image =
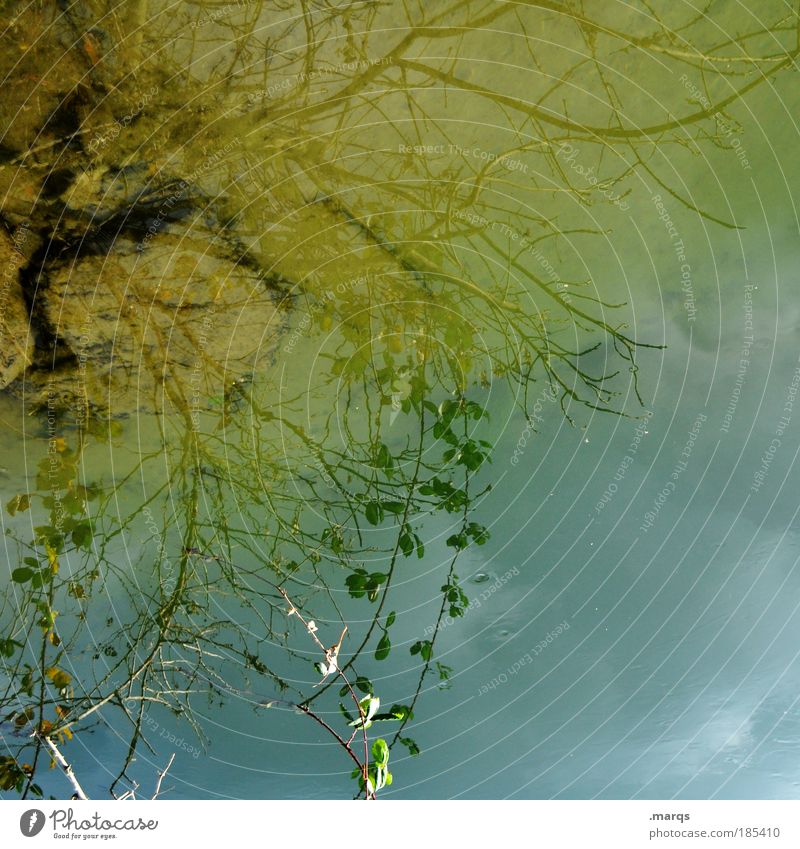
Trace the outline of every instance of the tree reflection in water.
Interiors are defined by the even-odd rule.
[[[460,553],[490,538],[480,503],[492,480],[491,392],[502,383],[533,430],[535,399],[546,391],[570,422],[584,410],[640,417],[645,405],[636,370],[641,341],[626,327],[627,307],[602,296],[587,260],[636,190],[661,193],[720,227],[735,226],[714,210],[697,209],[668,163],[671,147],[731,146],[732,109],[741,97],[795,63],[797,20],[776,8],[774,23],[722,40],[708,16],[670,9],[620,21],[577,4],[442,3],[427,11],[381,4],[248,4],[223,16],[212,4],[191,4],[185,21],[163,3],[50,5],[12,22],[7,33],[34,45],[25,60],[34,66],[62,43],[70,45],[38,109],[14,122],[15,98],[4,107],[10,128],[3,145],[3,217],[8,229],[32,227],[18,283],[38,343],[29,366],[7,389],[38,407],[48,446],[34,488],[7,503],[12,574],[2,605],[2,789],[36,796],[49,740],[60,746],[101,720],[125,728],[126,754],[113,768],[112,794],[131,789],[130,766],[141,751],[161,758],[149,712],[168,709],[204,740],[198,705],[238,697],[307,712],[348,697],[339,670],[358,692],[336,735],[384,728],[361,757],[360,793],[369,797],[386,781],[389,749],[419,750],[409,728],[427,682],[446,681],[453,671],[437,659],[436,642],[444,618],[463,616],[468,600],[457,573]],[[365,656],[392,664],[393,591],[399,571],[421,562],[441,572],[436,626],[410,645],[419,680],[409,703],[378,709],[374,684],[358,669]],[[86,477],[86,451],[132,444],[143,419],[157,423],[160,439],[122,474]],[[655,60],[698,81],[655,100],[636,89],[637,69]],[[6,82],[24,99],[38,83],[5,56]],[[333,666],[304,640],[334,641],[344,624],[350,628]],[[425,549],[444,528],[448,558],[436,567]],[[340,608],[343,592],[367,610],[357,628]],[[287,594],[307,624],[294,631]],[[330,673],[321,684],[310,660],[325,661]]]

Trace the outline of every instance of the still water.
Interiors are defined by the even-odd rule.
[[[800,356],[794,286],[798,251],[796,14],[767,1],[756,15],[729,1],[702,13],[664,3],[511,11],[493,3],[433,3],[416,12],[400,4],[182,4],[178,11],[151,1],[122,14],[101,3],[31,13],[6,5],[3,74],[23,92],[4,112],[3,223],[19,243],[25,323],[3,339],[26,353],[0,400],[4,542],[2,725],[4,796],[73,793],[35,742],[51,735],[90,797],[151,791],[170,756],[169,798],[346,798],[357,793],[352,757],[319,720],[347,739],[354,699],[314,667],[347,624],[338,665],[390,714],[365,732],[390,744],[388,798],[793,798],[800,779],[798,488]],[[57,111],[67,91],[80,92],[67,115]],[[359,724],[351,748],[361,758]]]

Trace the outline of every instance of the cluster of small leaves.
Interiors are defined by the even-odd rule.
[[[411,645],[410,650],[411,655],[415,655],[419,654],[425,662],[430,660],[432,656],[433,646],[432,641],[428,640],[420,640]]]
[[[463,511],[468,499],[467,495],[462,489],[456,488],[450,481],[444,480],[435,475],[431,480],[419,488],[420,495],[433,496],[436,500],[434,504],[434,509],[454,513]]]
[[[397,515],[403,514],[405,510],[405,505],[403,502],[395,501],[372,500],[367,502],[365,508],[365,517],[371,525],[376,526],[382,523],[386,517],[386,513]]]
[[[449,681],[452,675],[453,670],[450,666],[441,663],[437,661],[435,665],[440,682],[439,687],[441,689],[449,689],[450,685]]]
[[[387,574],[380,572],[375,572],[369,573],[365,569],[358,567],[344,580],[350,596],[354,598],[360,598],[366,595],[370,601],[377,601],[381,586],[387,581]]]
[[[379,440],[373,448],[371,460],[373,468],[384,470],[389,478],[393,477],[395,466],[395,461],[387,445]],[[402,504],[399,506],[402,508]]]
[[[430,402],[425,402],[427,408],[436,414],[436,421],[433,427],[433,436],[446,442],[450,447],[443,452],[444,462],[462,466],[475,473],[486,461],[491,462],[490,453],[493,446],[488,441],[481,439],[476,440],[466,436],[458,436],[452,427],[457,415],[465,421],[470,420],[477,421],[488,417],[488,413],[478,404],[462,397],[457,400],[447,400],[437,407]]]
[[[18,649],[24,648],[24,645],[10,637],[0,638],[0,655],[6,658],[11,658]]]
[[[8,791],[13,790],[20,793],[28,780],[32,769],[31,765],[26,763],[21,765],[12,756],[2,755],[0,758],[0,790]],[[41,789],[38,785],[32,784],[30,790],[35,796],[42,797],[42,793]]]
[[[474,522],[469,522],[456,534],[451,535],[446,542],[447,545],[460,551],[468,547],[470,540],[478,545],[484,545],[490,537],[490,532],[483,526]]]
[[[420,753],[420,749],[417,743],[413,739],[409,737],[399,736],[398,741],[407,748],[411,756],[418,756]]]
[[[391,650],[391,643],[388,631],[396,619],[396,614],[393,610],[387,617],[385,625],[382,628],[383,632],[375,651],[375,659],[381,661],[387,658]]]
[[[407,414],[414,408],[418,408],[428,388],[418,368],[411,357],[407,357],[404,365],[398,365],[389,351],[383,351],[383,359],[386,364],[383,368],[377,369],[375,374],[381,394],[381,406],[399,406],[400,410]]]
[[[342,554],[346,548],[344,536],[341,526],[337,525],[333,525],[324,530],[321,535],[320,539],[323,543],[327,542],[332,552],[337,555]]]
[[[348,725],[357,730],[366,729],[370,728],[380,706],[380,698],[372,694],[368,694],[359,700],[359,707],[360,711],[359,716],[353,718],[349,711],[340,702],[340,710],[348,721]]]
[[[26,642],[16,639],[14,631],[0,639],[0,656],[9,659],[19,655],[13,674],[17,680],[14,711],[3,718],[5,722],[13,722],[21,737],[29,742],[32,734],[64,742],[73,736],[68,727],[59,728],[75,697],[72,675],[63,668],[65,652],[58,626],[60,602],[67,597],[82,601],[88,597],[90,584],[100,575],[96,567],[76,570],[73,562],[67,570],[60,570],[66,554],[91,552],[94,540],[94,529],[88,515],[89,503],[103,495],[100,486],[78,484],[80,453],[69,449],[63,436],[49,439],[47,455],[38,463],[36,482],[37,492],[16,494],[5,506],[11,516],[31,510],[37,501],[47,512],[47,522],[34,526],[32,539],[24,547],[28,551],[9,576],[18,590],[17,601],[18,619],[12,629],[25,628],[31,650],[38,656],[35,666],[24,661]],[[12,757],[5,757],[0,765],[0,789],[13,789],[26,794],[41,795],[41,789],[31,781],[34,767],[22,766]],[[35,628],[42,632],[42,648],[34,647]],[[45,719],[50,709],[56,712]],[[71,573],[65,579],[62,571]]]
[[[49,493],[45,496],[40,496],[42,506],[50,511],[50,524],[34,527],[35,544],[48,548],[48,556],[52,558],[52,552],[61,553],[69,541],[75,549],[89,550],[93,536],[91,524],[86,517],[88,503],[98,497],[101,492],[100,487],[77,484],[77,454],[62,446],[61,440],[52,440],[56,448],[40,461],[37,476],[37,487]],[[14,496],[6,505],[7,512],[13,516],[30,508],[33,495],[26,493]],[[15,582],[24,583],[34,577],[21,568]],[[34,570],[38,565],[31,566],[29,557],[24,562]]]
[[[405,503],[397,501],[391,501],[371,500],[366,503],[364,514],[368,523],[374,526],[380,525],[386,519],[386,514],[401,515],[406,513],[407,507]],[[415,532],[410,524],[404,521],[400,526],[398,537],[398,547],[405,557],[409,557],[416,553],[420,560],[424,555],[424,544],[420,536]]]
[[[444,594],[449,605],[449,615],[454,618],[459,617],[463,615],[470,601],[458,582],[458,575],[452,574],[449,581],[440,588]]]
[[[23,560],[24,565],[13,570],[11,576],[13,581],[20,584],[29,584],[34,589],[39,589],[48,583],[54,573],[52,569],[58,565],[48,563],[43,565],[35,558],[26,556]]]
[[[358,780],[360,791],[370,797],[374,796],[381,789],[392,784],[393,776],[388,770],[389,754],[389,746],[383,738],[378,738],[372,743],[371,750],[372,759],[368,769],[366,781],[361,770],[357,768],[353,770],[352,777]]]
[[[382,713],[378,713],[380,706],[380,698],[372,693],[367,693],[358,703],[363,716],[354,717],[348,709],[340,702],[338,708],[347,721],[349,726],[360,730],[362,728],[367,729],[371,727],[374,722],[397,721],[404,722],[413,719],[413,713],[408,706],[400,704],[393,704],[389,710]],[[348,690],[347,686],[343,687],[339,695],[345,695]]]
[[[458,442],[455,446],[448,449],[443,453],[443,459],[447,462],[453,461],[457,465],[461,465],[474,472],[478,470],[485,461],[492,462],[489,453],[492,444],[485,440],[475,440],[467,438]]]

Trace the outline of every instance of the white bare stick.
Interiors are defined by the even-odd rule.
[[[74,795],[81,800],[87,800],[88,798],[79,783],[73,771],[71,766],[62,755],[52,740],[47,736],[40,737],[48,748],[53,758],[63,771],[73,787]]]
[[[160,792],[163,779],[167,773],[171,766],[175,758],[175,753],[173,753],[164,769],[161,771],[159,773],[154,795],[153,794],[152,799],[156,799]]]

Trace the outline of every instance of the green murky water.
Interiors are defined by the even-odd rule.
[[[2,4],[3,139],[0,143],[2,206],[2,469],[4,548],[0,785],[4,796],[71,795],[66,777],[49,769],[45,737],[60,747],[89,796],[149,794],[166,763],[171,798],[345,798],[359,791],[351,772],[367,741],[372,782],[382,783],[380,738],[387,742],[392,783],[378,788],[379,797],[787,798],[798,792],[797,477],[800,365],[792,284],[797,247],[796,15],[776,1],[751,12],[729,1],[702,5],[433,3],[151,3]],[[337,663],[355,689],[315,668],[347,624]],[[378,696],[377,719],[362,731],[355,700]]]

